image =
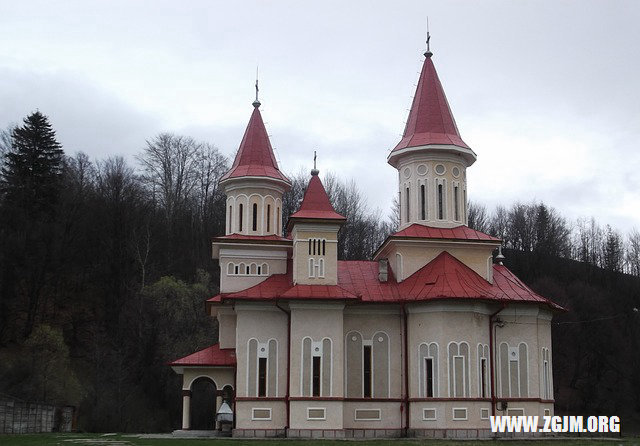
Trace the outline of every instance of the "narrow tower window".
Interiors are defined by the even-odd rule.
[[[454,202],[455,216],[455,220],[459,222],[459,190],[458,186],[454,186]]]
[[[266,229],[267,233],[269,233],[271,229],[270,228],[270,224],[271,206],[269,205],[267,205],[267,212],[266,225]]]
[[[258,397],[262,397],[266,396],[267,369],[267,358],[259,358],[258,371]]]
[[[312,239],[309,239],[308,242],[308,254],[311,255],[312,253]]]
[[[228,227],[228,231],[229,233],[233,233],[232,225],[233,207],[231,206],[229,206],[229,213],[228,222],[229,220]]]
[[[322,240],[322,255],[325,255],[326,241],[327,240]]]
[[[406,188],[406,221],[409,222],[410,220],[410,193],[409,188]]]
[[[487,359],[485,358],[481,358],[480,366],[481,380],[480,387],[481,385],[481,395],[482,399],[487,397],[486,392],[487,384],[486,386],[487,380],[486,382],[487,370]]]
[[[425,186],[423,183],[420,187],[421,195],[421,218],[422,220],[426,220],[426,193]]]
[[[255,202],[253,205],[253,210],[252,208],[253,214],[252,225],[252,229],[254,232],[257,231],[257,213],[258,213],[257,209],[257,205]]]
[[[243,204],[240,204],[239,207],[239,231],[240,233],[243,229]]]
[[[433,397],[434,391],[433,393],[434,388],[433,369],[433,358],[425,358],[425,381],[426,397]]]
[[[316,239],[313,239],[313,255],[316,255]]]
[[[314,356],[312,360],[312,396],[320,396],[320,386],[321,382],[320,380],[321,360],[321,356]]]
[[[463,191],[463,216],[466,224],[467,214],[467,193],[465,188]]]
[[[372,346],[366,344],[363,348],[363,352],[364,356],[363,361],[363,387],[364,385],[363,394],[364,397],[372,397]]]
[[[444,213],[443,192],[443,186],[442,184],[438,184],[438,216],[439,220],[444,218]]]
[[[281,232],[281,223],[280,219],[281,217],[280,213],[280,209],[278,206],[277,211],[277,226],[275,229],[276,234],[280,234]]]

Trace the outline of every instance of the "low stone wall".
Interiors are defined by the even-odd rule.
[[[73,427],[74,411],[74,407],[69,406],[59,407],[38,403],[32,403],[0,397],[0,433],[10,434],[33,433],[56,432],[71,432]]]

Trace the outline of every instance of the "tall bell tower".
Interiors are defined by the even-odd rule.
[[[414,224],[448,228],[467,224],[467,192],[466,169],[476,161],[476,155],[462,139],[433,63],[433,53],[429,49],[424,53],[425,59],[402,139],[388,156],[388,163],[398,170],[400,217],[400,230]]]

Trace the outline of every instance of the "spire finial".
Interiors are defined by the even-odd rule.
[[[502,244],[501,244],[498,249],[498,253],[496,257],[496,261],[497,261],[499,265],[503,265],[503,261],[505,260],[505,257],[502,252]]]
[[[311,174],[312,176],[316,176],[319,174],[319,170],[316,168],[316,164],[317,154],[315,150],[314,151],[314,155],[313,162],[314,160],[313,169],[311,170]]]
[[[427,50],[424,54],[424,56],[428,58],[432,56],[433,54],[430,50],[430,41],[429,22],[428,15],[427,17],[426,23],[427,29],[427,37],[426,42],[427,46]]]
[[[256,66],[256,80],[255,84],[256,96],[255,100],[252,105],[257,108],[260,107],[261,104],[258,98],[259,87],[258,86],[258,66]]]

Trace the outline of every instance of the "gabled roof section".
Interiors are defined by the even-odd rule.
[[[315,169],[310,180],[302,201],[299,210],[290,216],[289,225],[291,224],[292,219],[312,219],[344,221],[346,218],[336,212],[330,202],[329,198],[323,185],[317,174]]]
[[[170,366],[227,366],[231,367],[236,365],[236,360],[235,349],[221,349],[217,343],[206,348],[169,363]]]
[[[401,295],[408,296],[410,300],[423,300],[449,298],[484,299],[496,299],[498,295],[497,290],[493,289],[492,285],[445,250],[434,259],[422,268],[403,281],[399,286]]]
[[[223,299],[254,300],[266,301],[278,299],[309,300],[331,300],[358,299],[358,297],[342,286],[336,285],[311,285],[293,284],[291,271],[293,266],[289,264],[287,269],[288,273],[284,274],[276,274],[271,276],[259,284],[243,290],[231,293],[222,293],[213,297],[206,302],[211,303],[221,303]]]
[[[469,300],[490,301],[502,303],[519,302],[541,304],[555,310],[564,310],[560,306],[534,292],[503,265],[494,265],[493,275],[494,281],[490,283],[449,253],[445,251],[399,284],[390,269],[387,282],[380,282],[378,278],[378,262],[370,261],[338,261],[338,285],[331,286],[321,285],[293,285],[290,264],[286,274],[273,275],[261,283],[242,291],[219,294],[208,300],[208,304],[222,304],[226,299],[260,301],[273,301],[279,299],[304,300],[334,300],[353,301],[365,303],[403,303],[442,300]]]
[[[242,141],[238,150],[233,164],[231,168],[221,179],[222,182],[233,178],[246,177],[263,177],[273,179],[291,185],[290,181],[285,175],[280,172],[270,141],[259,110],[259,103],[254,103],[254,109],[244,134]]]
[[[392,153],[405,148],[435,144],[436,145],[453,145],[470,150],[469,146],[463,141],[461,137],[431,57],[431,53],[426,53],[426,56],[402,139],[393,150]]]
[[[419,238],[434,239],[457,240],[466,240],[471,241],[475,240],[482,241],[495,241],[499,243],[500,239],[470,228],[466,224],[451,228],[441,228],[417,224],[413,224],[402,230],[390,235],[390,237],[403,238]]]
[[[223,242],[246,241],[269,242],[286,242],[291,243],[291,239],[272,234],[270,235],[247,235],[235,233],[227,235],[215,237],[213,240]]]

